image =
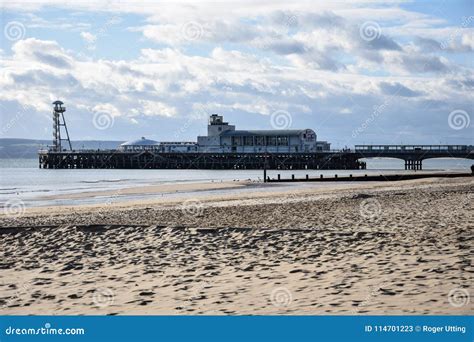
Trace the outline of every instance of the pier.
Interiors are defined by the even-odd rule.
[[[150,151],[96,150],[67,150],[63,151],[45,150],[39,151],[39,167],[46,169],[85,169],[89,168],[102,169],[265,169],[283,170],[326,169],[365,169],[366,165],[362,159],[369,158],[396,158],[405,160],[405,170],[422,170],[422,161],[431,158],[457,158],[474,159],[474,147],[466,145],[356,145],[354,150],[347,149],[338,151],[315,152],[309,153],[229,153],[185,152],[161,153]]]
[[[191,153],[157,153],[149,151],[137,152],[132,152],[117,150],[77,151],[67,151],[59,152],[44,150],[39,152],[39,167],[46,169],[156,169],[261,169],[265,167],[269,169],[293,170],[304,169],[365,169],[365,163],[358,161],[357,155],[351,152],[294,153],[207,153],[203,152]]]

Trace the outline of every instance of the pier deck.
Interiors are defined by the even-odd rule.
[[[128,152],[116,150],[100,150],[96,151],[67,151],[59,152],[39,151],[39,167],[52,169],[73,168],[82,169],[86,168],[139,169],[261,169],[265,168],[272,169],[360,169],[365,168],[365,163],[359,162],[356,154],[343,152],[331,153],[210,153],[154,153],[149,151],[139,152]]]
[[[88,168],[109,169],[265,169],[279,169],[286,170],[309,169],[365,169],[365,162],[360,161],[365,158],[397,158],[405,161],[405,170],[422,170],[422,160],[433,158],[459,158],[474,159],[474,147],[466,145],[356,145],[354,150],[329,151],[310,153],[207,153],[203,152],[185,153],[158,153],[151,151],[93,150],[52,151],[48,150],[39,151],[39,167],[51,169],[83,169]]]

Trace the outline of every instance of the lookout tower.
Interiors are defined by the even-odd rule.
[[[72,148],[64,116],[66,109],[63,105],[64,103],[58,100],[53,103],[54,107],[53,112],[53,144],[52,151],[57,152],[62,151],[62,141],[67,141],[70,151]],[[61,137],[61,127],[64,127],[65,135],[66,139]]]
[[[218,136],[224,132],[227,131],[232,131],[236,130],[234,125],[229,125],[228,122],[224,122],[223,120],[223,116],[216,114],[212,114],[209,119],[208,132],[208,136]]]

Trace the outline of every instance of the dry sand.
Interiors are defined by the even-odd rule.
[[[472,314],[473,304],[467,295],[472,294],[474,221],[473,208],[474,180],[469,177],[456,179],[431,179],[396,182],[355,184],[333,187],[309,188],[283,192],[252,192],[233,194],[229,187],[229,194],[166,202],[124,203],[111,205],[28,210],[19,217],[0,216],[0,305],[2,314],[350,314]]]

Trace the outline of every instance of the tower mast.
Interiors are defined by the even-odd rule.
[[[72,150],[72,146],[70,140],[68,131],[64,116],[66,109],[63,105],[64,103],[58,100],[58,101],[53,102],[54,107],[53,112],[53,146],[52,150],[56,152],[62,152],[62,141],[67,141],[70,150]],[[61,138],[61,128],[63,125],[65,133],[67,138]]]

